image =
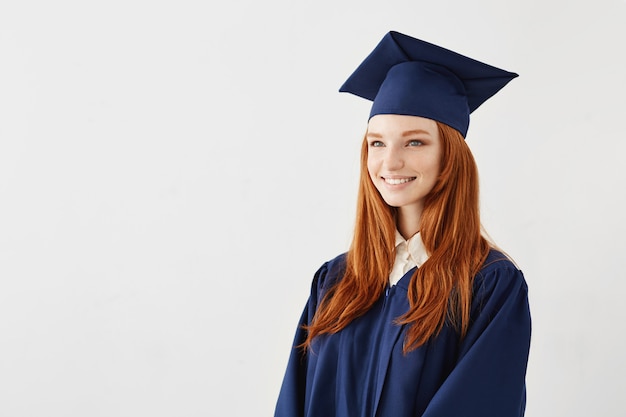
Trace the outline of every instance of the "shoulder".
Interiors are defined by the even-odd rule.
[[[482,282],[486,280],[491,280],[499,278],[521,281],[525,286],[525,283],[522,271],[518,268],[508,256],[497,250],[491,249],[484,263],[476,276],[476,280]]]
[[[502,252],[492,248],[489,253],[481,269],[481,272],[485,272],[494,269],[503,268],[507,269],[509,268],[514,269],[518,269],[516,265],[512,262],[510,258]]]
[[[506,255],[499,251],[492,249],[489,254],[482,267],[474,279],[474,295],[479,299],[489,298],[494,296],[505,297],[512,294],[527,295],[528,289],[523,273]]]
[[[316,298],[319,299],[343,277],[346,269],[347,253],[342,253],[336,257],[322,264],[315,274],[313,279],[311,291],[312,295],[316,295]]]

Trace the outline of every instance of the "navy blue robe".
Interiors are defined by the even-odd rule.
[[[525,377],[530,341],[531,326],[526,283],[521,272],[499,252],[492,250],[485,264],[475,278],[470,327],[465,338],[461,339],[453,328],[447,325],[424,345],[406,354],[402,351],[408,325],[398,326],[393,321],[408,310],[407,288],[415,267],[386,291],[367,313],[356,319],[337,334],[319,336],[313,342],[309,352],[296,348],[307,336],[301,325],[310,323],[325,292],[342,276],[345,269],[345,254],[325,263],[314,276],[311,294],[300,321],[275,411],[276,417],[523,417],[526,402]]]

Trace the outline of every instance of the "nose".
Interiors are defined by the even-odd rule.
[[[393,147],[389,147],[385,153],[384,160],[384,166],[386,170],[391,171],[396,171],[402,169],[404,166],[404,159],[401,151]]]

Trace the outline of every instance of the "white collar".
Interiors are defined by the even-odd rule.
[[[390,280],[390,285],[395,285],[408,271],[414,267],[419,267],[428,260],[429,256],[424,245],[419,232],[406,241],[396,229],[395,240],[395,247],[396,255],[393,268],[389,278]]]

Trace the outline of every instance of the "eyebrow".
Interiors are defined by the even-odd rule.
[[[430,136],[431,135],[428,131],[421,129],[418,129],[414,130],[404,131],[401,136],[405,137],[417,134],[426,134]],[[383,135],[375,132],[367,132],[366,136],[368,137],[377,138],[383,138]]]
[[[402,136],[404,137],[409,136],[416,134],[426,134],[430,136],[430,134],[428,131],[420,129],[415,129],[417,130],[412,130],[403,132]]]

